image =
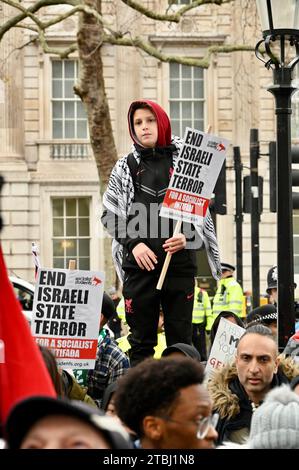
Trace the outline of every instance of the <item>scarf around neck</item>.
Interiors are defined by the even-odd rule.
[[[134,186],[127,160],[128,155],[126,155],[118,160],[112,171],[107,188],[103,196],[103,203],[104,209],[110,211],[125,222],[127,221],[134,199]],[[209,264],[213,277],[218,281],[221,276],[221,269],[220,258],[217,239],[212,218],[208,209],[202,225],[194,224],[196,231],[203,242],[206,250]],[[122,268],[123,252],[123,246],[113,238],[112,245],[112,256],[117,274],[121,282],[123,282],[124,276],[124,272]],[[176,149],[173,153],[173,162],[174,168],[183,140],[173,135],[170,143],[175,145]],[[133,145],[131,150],[138,164],[140,163],[140,155],[135,146]]]

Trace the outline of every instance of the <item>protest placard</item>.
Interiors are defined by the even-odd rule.
[[[200,225],[204,218],[220,171],[224,162],[226,152],[229,145],[229,141],[211,134],[206,134],[196,129],[186,128],[183,144],[162,205],[160,213],[161,216],[183,221]]]
[[[213,344],[210,353],[208,360],[206,365],[205,372],[206,377],[210,377],[213,372],[217,369],[222,367],[228,363],[233,361],[235,357],[236,349],[240,338],[246,330],[236,324],[229,321],[224,318],[221,318]]]
[[[72,368],[89,369],[94,367],[97,347],[104,281],[104,273],[96,271],[91,271],[56,269],[39,269],[34,297],[33,314],[31,325],[31,330],[38,343],[49,348],[54,352],[58,365],[64,368]]]

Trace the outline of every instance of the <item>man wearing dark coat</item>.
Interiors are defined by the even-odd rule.
[[[248,438],[250,429],[252,415],[257,407],[262,403],[269,390],[284,383],[288,383],[299,374],[299,367],[290,359],[279,358],[276,341],[269,328],[260,324],[248,328],[244,334],[239,340],[235,362],[227,365],[217,372],[208,383],[208,388],[214,403],[213,411],[219,413],[220,419],[217,426],[218,438],[218,444],[227,441],[244,444]]]

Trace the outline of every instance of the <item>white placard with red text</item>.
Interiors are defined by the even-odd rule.
[[[94,368],[98,341],[99,327],[105,276],[103,272],[91,271],[39,268],[34,296],[33,315],[31,325],[32,333],[38,343],[51,349],[55,356],[58,365],[63,368],[71,368],[90,369]]]
[[[222,367],[228,363],[233,361],[235,357],[236,350],[240,337],[245,333],[245,329],[236,324],[229,321],[224,318],[221,318],[213,344],[210,353],[206,366],[205,371],[205,376],[208,377],[212,375],[215,370]]]
[[[187,127],[185,132],[184,141],[163,202],[160,213],[161,216],[183,221],[199,225],[203,222],[217,179],[222,167],[229,144],[228,140]]]

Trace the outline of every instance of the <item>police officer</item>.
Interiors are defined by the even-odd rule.
[[[196,284],[194,292],[194,301],[192,317],[192,342],[194,346],[200,354],[202,362],[207,360],[206,341],[206,336],[205,331],[209,332],[211,328],[213,322],[211,305],[208,293],[197,285]]]
[[[221,263],[222,274],[216,293],[214,297],[213,306],[213,317],[216,318],[220,312],[225,311],[230,311],[234,313],[240,317],[244,317],[244,313],[242,308],[243,304],[243,291],[240,285],[233,276],[233,272],[235,271],[235,267],[233,265],[226,263]]]
[[[277,271],[277,266],[273,266],[268,272],[267,277],[267,287],[266,291],[269,296],[269,303],[273,304],[277,304],[278,297],[277,284],[277,276],[278,278]],[[294,289],[296,289],[297,285],[295,282],[293,285]],[[297,303],[298,302],[295,302],[295,307]]]
[[[269,296],[269,303],[272,304],[277,305],[278,298],[277,281],[277,266],[273,266],[268,272],[267,277],[267,287],[266,291]],[[294,305],[295,313],[296,325],[295,329],[299,328],[299,302],[295,300]],[[296,289],[297,285],[298,284],[294,283],[294,289]]]
[[[268,272],[267,277],[267,287],[266,291],[269,296],[269,303],[273,304],[277,304],[277,298],[278,294],[277,289],[277,266],[273,266]]]
[[[117,308],[117,314],[121,321],[125,322],[125,306],[124,297],[122,297],[119,302]]]

